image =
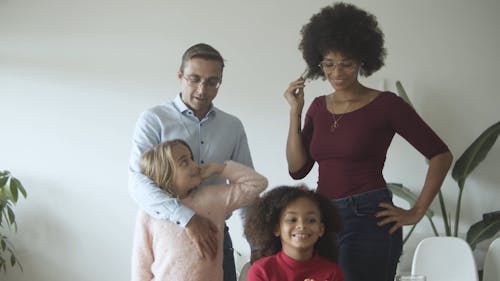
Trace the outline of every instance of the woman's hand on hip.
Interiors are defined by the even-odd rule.
[[[383,219],[377,222],[378,226],[383,226],[387,224],[393,224],[389,231],[390,234],[394,233],[398,229],[405,225],[413,225],[419,222],[423,216],[419,214],[416,210],[412,209],[408,210],[403,209],[388,203],[380,203],[379,207],[386,209],[375,213],[375,217]]]

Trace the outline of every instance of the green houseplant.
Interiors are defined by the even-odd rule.
[[[12,176],[10,172],[0,170],[0,269],[6,272],[7,266],[9,264],[13,267],[17,265],[22,272],[22,267],[14,253],[13,246],[9,241],[4,231],[7,230],[11,231],[12,230],[17,231],[17,226],[15,218],[15,214],[13,208],[19,198],[20,193],[25,199],[27,195],[23,186],[19,180]]]
[[[451,222],[451,216],[446,207],[443,197],[442,191],[439,192],[438,197],[443,220],[444,230],[444,235],[457,237],[458,233],[460,218],[460,212],[464,187],[467,178],[480,163],[485,159],[491,148],[495,143],[500,133],[500,120],[488,128],[473,142],[455,162],[452,168],[452,177],[457,183],[459,190],[457,198],[457,206],[455,212],[455,217],[453,226]],[[497,235],[500,230],[500,211],[495,211],[483,215],[483,219],[473,224],[467,232],[466,240],[474,250],[478,243]],[[417,197],[410,189],[399,183],[388,183],[389,189],[397,196],[407,201],[412,205],[416,201]],[[434,223],[433,218],[435,211],[429,208],[426,215],[436,236],[440,235]],[[411,105],[411,103],[401,83],[397,80],[396,85],[398,94]],[[405,243],[410,236],[416,226],[414,224],[404,239]]]

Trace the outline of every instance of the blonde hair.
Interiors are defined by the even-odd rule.
[[[140,166],[142,173],[150,178],[158,186],[172,195],[175,196],[169,187],[175,172],[175,163],[172,154],[172,148],[176,145],[183,145],[187,147],[191,153],[191,157],[193,157],[192,150],[186,142],[180,139],[176,139],[164,142],[155,146],[151,149],[143,153],[140,160]]]

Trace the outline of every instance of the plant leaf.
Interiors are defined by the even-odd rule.
[[[453,179],[457,182],[460,189],[463,189],[465,181],[469,174],[476,168],[479,163],[483,161],[496,141],[500,132],[500,121],[499,121],[484,131],[465,151],[455,163],[452,171],[452,175]]]
[[[414,108],[414,107],[409,98],[407,94],[400,81],[396,81],[396,88],[399,96],[404,100],[411,106]]]
[[[391,191],[395,195],[405,200],[412,206],[414,205],[417,199],[417,195],[415,194],[408,188],[399,183],[387,183],[387,186]],[[434,211],[430,208],[429,208],[426,213],[426,217],[432,218],[434,215]]]
[[[469,229],[467,233],[466,240],[474,251],[476,245],[482,241],[490,238],[496,235],[500,230],[500,214],[497,213],[496,215],[484,219],[480,221],[473,224]]]
[[[7,207],[8,219],[11,225],[15,223],[15,214],[12,209],[9,206]]]
[[[2,203],[6,201],[7,201],[8,197],[8,195],[6,193],[6,189],[2,187],[0,187],[0,203]]]
[[[7,182],[9,178],[8,176],[0,176],[0,189],[5,186],[5,185]]]
[[[12,255],[11,253],[10,263],[11,261],[11,266],[14,266],[16,263],[16,258],[13,253]]]
[[[0,267],[5,274],[6,271],[6,266],[4,258],[1,256],[0,257]]]
[[[24,187],[20,181],[16,178],[14,178],[12,179],[16,182],[18,190],[20,191],[24,198],[26,198],[27,197],[27,193]]]
[[[10,190],[12,197],[12,201],[13,203],[17,203],[18,197],[18,190],[19,180],[18,182],[15,178],[11,178],[10,185]]]

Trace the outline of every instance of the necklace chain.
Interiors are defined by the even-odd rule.
[[[349,109],[351,105],[351,102],[348,102],[346,107],[343,113],[337,115],[340,117],[336,118],[335,117],[336,113],[332,113],[333,122],[332,123],[330,127],[330,132],[331,130],[332,134],[339,125],[339,122],[345,114]]]

